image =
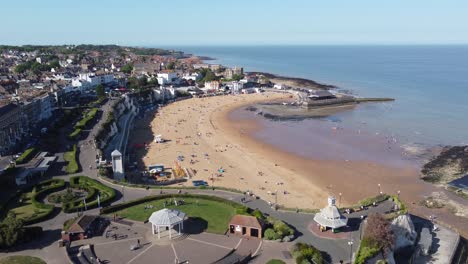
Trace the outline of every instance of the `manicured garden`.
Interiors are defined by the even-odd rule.
[[[85,209],[89,209],[98,207],[98,195],[101,206],[107,205],[114,200],[116,195],[115,190],[95,180],[85,176],[75,176],[70,178],[70,188],[86,191],[87,195],[84,199],[80,198],[67,203],[64,203],[62,207],[65,213],[70,213],[80,211]]]
[[[65,191],[65,181],[61,179],[53,179],[44,181],[38,184],[28,191],[27,190],[17,194],[16,198],[11,201],[7,206],[10,212],[14,213],[16,217],[21,220],[26,224],[31,224],[43,221],[49,217],[56,207],[51,204],[46,204],[42,202],[45,199],[52,203],[56,204],[61,203],[64,212],[69,213],[80,211],[86,209],[98,208],[98,196],[102,206],[108,205],[114,200],[116,195],[115,190],[95,180],[85,176],[75,176],[70,178],[70,188]],[[84,200],[86,201],[86,207]]]
[[[181,197],[175,199],[184,201],[182,205],[175,206],[171,198],[155,200],[132,206],[115,212],[118,216],[138,221],[146,221],[153,212],[165,208],[176,209],[185,213],[190,217],[204,219],[207,223],[207,227],[206,231],[211,233],[222,234],[226,231],[230,220],[236,213],[236,208],[228,204],[206,199],[194,198],[187,198]],[[145,206],[152,206],[152,209],[145,209]],[[167,206],[163,206],[165,202]]]
[[[46,262],[39,258],[30,256],[10,256],[0,259],[0,264],[46,264]]]
[[[33,187],[31,191],[20,193],[14,203],[9,205],[10,211],[14,213],[18,219],[20,219],[26,224],[31,224],[39,222],[46,219],[54,210],[54,206],[49,204],[44,204],[42,201],[48,194],[62,190],[65,188],[65,182],[60,179],[52,179],[40,183]]]
[[[79,168],[77,160],[77,148],[76,144],[74,144],[72,150],[69,151],[64,153],[64,160],[68,162],[67,166],[66,167],[66,173],[69,174],[73,174],[78,172]]]

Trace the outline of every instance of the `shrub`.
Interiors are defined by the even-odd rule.
[[[264,239],[269,240],[274,240],[281,239],[281,236],[276,233],[274,229],[270,228],[269,228],[264,231]]]
[[[261,220],[265,219],[265,217],[261,211],[257,209],[256,209],[250,214],[253,216],[254,216],[259,219],[263,219]]]
[[[23,152],[23,154],[16,160],[16,164],[23,164],[27,162],[32,158],[33,158],[37,151],[34,147],[32,148],[30,148]]]
[[[303,243],[296,243],[293,248],[292,251],[292,255],[295,257],[296,263],[309,263],[320,264],[324,263],[323,256],[322,258],[322,253],[317,249],[311,245]]]
[[[273,225],[275,232],[281,236],[281,238],[286,236],[293,235],[294,234],[294,230],[282,221],[280,220],[276,220],[276,221]]]
[[[66,169],[66,173],[69,174],[73,174],[77,172],[78,172],[79,168],[76,157],[77,153],[77,147],[75,143],[72,150],[64,153],[64,160],[68,162]]]
[[[236,214],[243,215],[249,215],[249,208],[245,206],[241,206],[237,208],[236,209]]]

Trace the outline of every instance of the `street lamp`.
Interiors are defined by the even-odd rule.
[[[351,241],[348,241],[348,245],[350,246],[350,256],[349,261],[350,259],[349,263],[352,263],[352,248],[354,243],[353,240],[349,240]]]
[[[342,194],[340,191],[339,196],[339,207],[341,207],[341,200]]]

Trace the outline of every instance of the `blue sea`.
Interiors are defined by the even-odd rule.
[[[392,103],[363,104],[354,110],[338,114],[329,118],[333,122],[340,121],[344,127],[356,124],[366,124],[368,131],[399,138],[401,141],[428,146],[468,144],[468,46],[458,46],[271,46],[175,47],[186,52],[211,57],[217,59],[207,62],[244,67],[244,71],[262,71],[287,76],[307,78],[320,82],[334,85],[353,94],[364,97],[391,97],[397,100]]]

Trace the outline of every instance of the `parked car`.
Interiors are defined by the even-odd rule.
[[[208,183],[206,181],[202,180],[195,180],[193,181],[192,182],[193,186],[197,187],[200,186],[208,186]]]

